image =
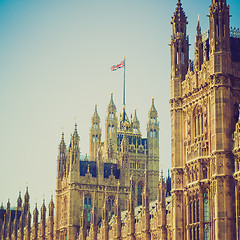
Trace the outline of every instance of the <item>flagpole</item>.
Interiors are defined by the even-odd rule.
[[[123,105],[125,106],[126,105],[125,98],[125,75],[126,61],[126,57],[124,57],[124,77],[123,90]]]

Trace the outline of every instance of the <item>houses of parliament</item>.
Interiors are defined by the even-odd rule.
[[[171,118],[171,177],[163,178],[163,173],[159,174],[159,128],[158,115],[153,99],[148,113],[147,138],[142,137],[136,111],[129,119],[124,105],[119,118],[117,117],[113,94],[111,94],[105,122],[105,132],[101,133],[100,120],[96,105],[91,121],[89,151],[89,156],[80,159],[79,137],[76,125],[67,148],[63,134],[58,148],[56,190],[56,202],[51,201],[47,209],[44,201],[40,210],[36,207],[31,214],[29,205],[30,197],[27,189],[23,200],[19,195],[16,209],[12,209],[9,201],[6,208],[0,207],[0,240],[111,240],[149,240],[153,239],[168,240],[240,240],[240,117],[239,113],[240,95],[240,33],[229,25],[230,14],[227,0],[212,0],[209,9],[209,31],[201,32],[200,22],[196,23],[195,60],[189,61],[189,39],[187,33],[187,18],[180,0],[178,2],[171,21],[172,31],[170,42],[171,65],[170,92]],[[102,134],[105,134],[105,141],[102,141]]]

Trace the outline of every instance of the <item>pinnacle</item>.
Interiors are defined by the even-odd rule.
[[[152,103],[151,107],[150,112],[157,112],[155,106],[154,102],[154,98],[152,98]]]
[[[133,122],[139,122],[137,116],[137,112],[135,108],[134,111],[134,115]]]
[[[98,114],[97,108],[97,104],[95,104],[95,108],[94,113],[92,119],[93,122],[93,118],[94,119],[100,120],[100,118]]]
[[[199,14],[198,16],[198,20],[197,31],[197,35],[201,35],[201,28],[199,18]]]

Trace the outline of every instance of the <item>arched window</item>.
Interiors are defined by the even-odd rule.
[[[204,240],[209,240],[209,205],[208,192],[205,192],[203,195],[203,206],[204,228]]]
[[[189,224],[190,238],[191,240],[196,239],[200,239],[199,236],[200,231],[199,230],[199,201],[198,201],[196,196],[193,196],[195,197],[190,199],[189,208]]]
[[[96,135],[96,142],[98,142],[98,135]]]
[[[137,203],[138,207],[140,205],[142,205],[142,195],[143,183],[141,182],[138,183],[137,192]]]
[[[156,137],[157,137],[157,131],[155,129],[154,132],[153,136]]]
[[[91,220],[91,197],[89,194],[85,196],[84,201],[84,208],[87,212],[87,221],[90,222]]]
[[[92,141],[95,142],[95,135],[92,136]]]
[[[150,133],[150,137],[153,137],[153,131],[151,129]]]
[[[194,121],[195,127],[194,125],[195,133],[195,137],[197,137],[197,117],[195,115]]]

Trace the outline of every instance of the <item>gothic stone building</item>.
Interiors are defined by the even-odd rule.
[[[212,0],[209,9],[209,24],[210,30],[202,36],[200,25],[198,21],[195,49],[195,59],[193,63],[189,62],[189,41],[186,30],[188,22],[180,1],[178,0],[177,7],[172,20],[171,53],[171,155],[172,163],[172,236],[173,240],[194,239],[215,240],[239,239],[239,209],[240,205],[239,190],[240,171],[239,166],[239,132],[240,76],[240,46],[239,31],[237,39],[229,25],[229,7],[226,0]]]
[[[101,137],[100,118],[97,111],[97,106],[95,106],[95,111],[92,117],[90,133],[90,145],[89,158],[80,161],[79,138],[76,127],[71,138],[70,144],[67,150],[63,136],[59,147],[57,176],[56,197],[56,222],[55,226],[57,239],[62,239],[62,236],[71,236],[70,239],[75,239],[79,233],[80,229],[80,217],[85,210],[86,216],[86,226],[89,230],[92,214],[97,224],[104,220],[103,215],[105,201],[107,205],[108,218],[114,214],[114,203],[118,192],[118,200],[121,204],[120,211],[127,210],[127,200],[131,186],[134,200],[134,206],[142,205],[142,195],[145,179],[145,170],[147,175],[148,187],[150,194],[150,201],[157,200],[157,187],[159,179],[159,124],[157,118],[157,114],[153,98],[149,114],[149,119],[147,127],[147,138],[142,138],[140,130],[140,125],[135,110],[134,117],[129,120],[124,105],[118,121],[116,114],[116,107],[113,101],[113,95],[111,94],[110,102],[107,108],[107,116],[105,122],[105,142],[101,141]],[[132,180],[132,185],[130,186],[130,176]],[[95,212],[91,213],[93,206]]]
[[[159,126],[153,100],[149,113],[146,139],[142,138],[136,113],[129,121],[124,106],[119,121],[116,116],[116,109],[112,95],[107,110],[105,125],[105,142],[101,141],[100,119],[96,107],[92,119],[92,125],[90,131],[90,145],[89,158],[80,160],[79,138],[76,126],[67,149],[63,137],[59,146],[57,173],[56,206],[54,216],[54,205],[52,199],[49,205],[49,217],[47,220],[45,202],[41,209],[41,219],[38,223],[38,211],[36,207],[33,214],[33,222],[31,226],[31,215],[29,209],[29,195],[26,191],[24,204],[19,196],[16,210],[11,210],[9,202],[6,210],[0,208],[0,239],[33,240],[44,239],[98,240],[102,239],[141,240],[159,239],[164,240],[240,240],[240,117],[239,113],[240,95],[240,33],[229,27],[229,7],[226,0],[212,0],[209,9],[209,19],[210,29],[203,35],[198,21],[195,48],[195,61],[189,61],[189,40],[187,34],[187,18],[183,10],[180,0],[178,0],[176,9],[172,18],[171,55],[171,141],[172,179],[168,178],[166,184],[162,175],[157,188],[159,169]],[[171,181],[172,189],[169,195],[169,181]]]

